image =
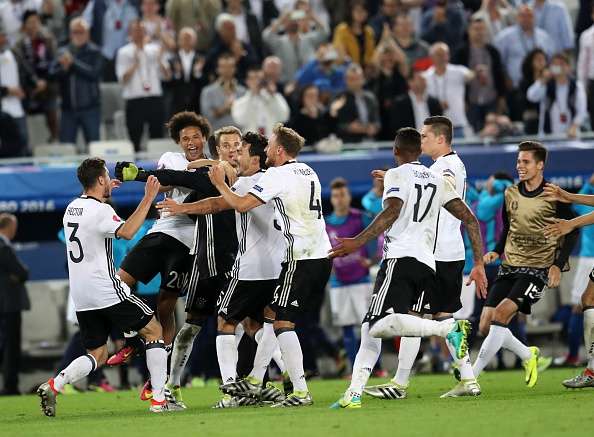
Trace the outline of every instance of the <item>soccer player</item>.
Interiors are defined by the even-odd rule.
[[[542,144],[534,141],[525,141],[519,144],[519,151],[516,166],[520,182],[507,188],[505,192],[505,203],[502,213],[504,228],[500,239],[495,249],[484,256],[485,263],[492,263],[504,254],[505,258],[499,268],[496,280],[490,288],[481,316],[479,329],[486,337],[482,344],[478,357],[473,366],[473,373],[477,378],[485,367],[502,347],[512,351],[522,360],[525,370],[525,382],[529,388],[537,384],[540,350],[536,347],[528,347],[518,340],[507,327],[509,323],[518,311],[530,315],[532,305],[540,299],[546,286],[553,288],[559,285],[562,271],[577,240],[577,231],[570,232],[562,241],[555,237],[547,237],[543,232],[544,227],[555,222],[557,218],[570,219],[575,216],[566,203],[548,199],[544,193],[545,180],[543,175],[548,151]]]
[[[268,171],[250,188],[247,194],[241,195],[233,192],[225,183],[223,169],[219,166],[210,168],[209,176],[227,203],[238,212],[247,212],[264,204],[273,203],[275,210],[275,217],[286,242],[280,276],[274,294],[272,308],[276,315],[273,325],[294,390],[286,399],[272,406],[277,407],[290,407],[311,405],[313,401],[305,380],[302,351],[295,329],[295,319],[307,306],[310,294],[323,292],[330,274],[331,262],[328,258],[328,252],[331,247],[326,231],[322,211],[321,188],[318,176],[309,166],[296,160],[305,140],[293,130],[278,124],[274,129],[266,150]],[[261,386],[246,379],[240,382],[246,393],[258,392]]]
[[[380,338],[439,336],[446,338],[457,358],[463,358],[467,353],[468,321],[455,321],[451,318],[441,321],[424,319],[411,314],[420,312],[424,306],[436,301],[434,294],[440,291],[433,286],[436,266],[433,252],[436,239],[436,230],[441,206],[467,226],[473,249],[474,266],[470,274],[470,282],[474,281],[480,293],[486,289],[486,279],[482,257],[482,244],[478,222],[447,179],[422,165],[418,160],[421,153],[421,136],[414,128],[404,128],[397,131],[394,147],[394,154],[399,167],[387,171],[384,180],[383,210],[366,229],[353,238],[340,238],[340,244],[331,251],[332,256],[345,256],[385,232],[384,257],[376,281],[369,309],[362,326],[362,341],[356,360],[350,387],[331,408],[361,408],[361,393],[378,358],[381,346]]]
[[[463,307],[460,298],[462,289],[463,273],[465,262],[465,249],[461,229],[461,221],[444,209],[439,211],[434,255],[436,263],[436,275],[434,299],[416,313],[431,313],[435,321],[453,319],[453,314]],[[451,121],[447,117],[436,116],[425,119],[421,134],[421,150],[435,162],[429,169],[440,174],[451,183],[459,197],[464,201],[466,188],[466,170],[464,164],[451,146],[453,130]],[[386,384],[366,388],[364,392],[374,397],[385,399],[402,399],[406,397],[410,374],[420,348],[421,338],[402,337],[398,357],[398,368],[393,380]],[[450,343],[446,342],[461,376],[461,382],[442,397],[477,396],[482,392],[473,374],[469,354],[460,359],[457,358]]]
[[[271,203],[247,212],[236,213],[236,225],[239,244],[238,253],[231,274],[231,280],[228,287],[221,295],[218,302],[218,333],[216,341],[217,354],[223,385],[235,382],[238,357],[235,335],[237,326],[247,317],[254,321],[259,328],[254,336],[258,344],[258,350],[250,377],[252,381],[262,382],[272,356],[278,349],[278,342],[273,330],[274,312],[269,308],[281,269],[281,261],[285,245],[280,228],[275,221],[274,207]],[[263,135],[248,131],[243,137],[243,143],[239,157],[238,180],[231,187],[232,191],[240,195],[245,195],[260,179],[264,174],[267,140]],[[226,210],[233,209],[222,196],[204,199],[196,202],[179,204],[170,199],[157,206],[166,212],[198,215],[211,214]],[[225,394],[221,400],[215,404],[215,408],[233,408],[246,404],[248,398]],[[279,401],[284,398],[283,393],[270,383],[265,388],[259,400]],[[281,371],[284,371],[284,363],[280,359]]]
[[[199,333],[205,320],[215,312],[216,303],[220,292],[227,288],[232,268],[237,252],[237,238],[235,228],[235,215],[233,211],[223,211],[216,214],[201,215],[197,217],[194,232],[194,239],[190,253],[194,255],[192,270],[187,286],[186,321],[176,336],[172,354],[168,387],[171,393],[170,401],[184,408],[181,392],[181,378],[192,349],[194,340]],[[150,175],[156,176],[162,185],[186,187],[194,190],[185,198],[186,202],[217,196],[218,192],[209,180],[207,167],[201,167],[192,172],[161,169],[146,171],[128,162],[119,162],[116,167],[116,174],[121,176],[123,181],[146,181]],[[228,171],[230,166],[237,167],[238,150],[241,146],[241,132],[236,127],[228,126],[215,131],[214,140],[219,160],[225,163],[224,168]],[[150,389],[147,385],[141,397],[150,397]]]
[[[63,221],[67,242],[67,251],[70,293],[75,306],[83,343],[87,353],[71,362],[65,369],[38,388],[37,392],[41,399],[42,410],[46,416],[56,416],[56,396],[65,385],[81,379],[106,362],[107,356],[107,338],[112,329],[123,331],[136,330],[146,340],[146,360],[153,384],[150,412],[161,412],[169,409],[164,392],[167,367],[167,355],[162,337],[162,329],[149,306],[139,298],[131,294],[130,289],[115,272],[113,260],[112,238],[131,239],[143,223],[160,186],[156,178],[148,178],[144,196],[134,213],[124,223],[117,215],[111,206],[104,202],[111,197],[112,187],[117,186],[119,181],[111,180],[103,159],[91,158],[82,162],[77,171],[78,178],[83,188],[83,195],[70,203],[66,208]]]
[[[357,340],[354,327],[359,326],[362,322],[369,304],[372,289],[369,268],[371,264],[367,247],[361,247],[358,251],[345,257],[341,257],[333,259],[333,272],[330,279],[330,304],[333,324],[342,328],[344,346],[353,368],[357,350]],[[338,244],[337,237],[351,237],[356,235],[364,229],[371,221],[371,217],[362,211],[351,207],[351,195],[346,179],[338,178],[332,181],[330,185],[330,200],[333,207],[333,213],[326,218],[326,229],[332,245]]]
[[[588,360],[586,368],[582,373],[570,379],[565,380],[561,383],[566,387],[571,388],[577,388],[594,387],[594,266],[589,276],[588,284],[581,297],[581,303],[584,319],[583,323],[584,329],[584,340]],[[547,237],[558,237],[569,234],[581,227],[594,224],[594,211],[569,220],[560,220],[556,223],[548,225],[545,229],[544,232]],[[560,202],[567,202],[578,203],[590,206],[594,206],[594,195],[582,195],[569,193],[559,187],[552,184],[546,184],[544,191],[549,199]]]

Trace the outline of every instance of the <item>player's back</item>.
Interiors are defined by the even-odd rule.
[[[443,177],[418,162],[412,162],[387,171],[385,177],[383,202],[390,198],[400,198],[403,202],[399,216],[390,228],[385,232],[384,253],[384,258],[392,258],[413,257],[435,270],[435,259],[433,254],[436,240],[436,231],[440,207],[451,200],[458,197],[451,185],[445,181]]]
[[[77,311],[81,311],[104,308],[119,303],[130,293],[128,288],[116,275],[113,260],[112,240],[117,230],[124,222],[120,219],[111,206],[92,197],[82,196],[69,203],[63,217],[69,273],[70,292]]]

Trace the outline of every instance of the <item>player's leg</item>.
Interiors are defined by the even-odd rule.
[[[235,337],[235,333],[238,322],[234,320],[227,320],[220,315],[219,314],[217,321],[217,331],[216,344],[217,356],[223,384],[234,382],[236,378],[236,370],[238,359],[238,351]]]
[[[156,403],[163,404],[165,401],[165,385],[167,377],[167,354],[163,339],[161,326],[157,319],[153,316],[147,324],[138,331],[140,335],[144,338],[146,346],[146,362],[150,377],[152,392],[152,398]]]
[[[163,339],[167,349],[171,349],[176,332],[175,319],[175,308],[179,294],[180,293],[161,288],[158,295],[157,302],[157,316],[163,331]]]

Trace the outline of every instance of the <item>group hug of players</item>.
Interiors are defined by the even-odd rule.
[[[383,258],[366,316],[362,322],[360,347],[355,360],[350,386],[332,408],[360,408],[362,393],[385,399],[406,398],[410,373],[423,336],[443,336],[456,364],[457,385],[441,397],[478,396],[482,392],[476,378],[502,347],[514,352],[524,361],[526,385],[535,386],[541,357],[538,348],[525,346],[506,327],[518,311],[528,314],[547,286],[556,287],[577,238],[577,228],[593,222],[592,215],[574,218],[568,202],[594,203],[594,197],[571,195],[543,179],[547,150],[540,144],[529,140],[520,144],[517,165],[520,182],[506,189],[503,211],[504,230],[495,250],[484,255],[479,223],[465,203],[466,169],[452,147],[452,123],[445,117],[429,117],[420,132],[412,128],[399,129],[393,142],[396,167],[373,175],[384,180],[383,209],[359,235],[339,235],[337,246],[331,247],[323,217],[320,180],[314,170],[297,159],[305,140],[296,132],[279,124],[269,138],[229,126],[210,133],[209,121],[193,112],[180,112],[167,123],[171,137],[183,150],[162,155],[156,170],[147,171],[130,162],[118,162],[113,180],[102,158],[87,158],[76,171],[84,193],[68,205],[64,214],[70,287],[86,353],[37,389],[44,415],[56,416],[56,398],[65,385],[79,380],[103,364],[119,365],[143,350],[150,376],[141,393],[141,399],[149,401],[151,413],[187,409],[181,395],[181,378],[195,339],[208,317],[218,313],[217,355],[222,379],[222,397],[214,408],[229,408],[266,403],[274,407],[310,406],[313,402],[305,378],[301,348],[294,323],[307,308],[310,295],[322,293],[331,274],[332,258],[347,256],[384,234]],[[468,354],[469,321],[452,318],[459,309],[465,253],[459,224],[463,222],[472,246],[474,264],[468,280],[486,301],[479,328],[486,337],[474,365]],[[594,269],[583,299],[585,339],[590,361],[586,371],[565,383],[574,387],[594,386]],[[382,338],[402,337],[397,374],[387,385],[365,387],[380,354]],[[159,193],[165,193],[165,199],[157,204],[161,217],[126,257],[117,273],[113,264],[112,238],[132,239]],[[145,194],[134,213],[124,222],[107,202],[113,189],[128,181],[145,182]],[[236,335],[240,328],[258,343],[251,373],[245,378],[237,379],[238,347]],[[137,282],[147,283],[157,274],[162,275],[156,313],[131,291]],[[108,360],[107,339],[113,329],[131,333],[126,346]],[[282,370],[283,391],[264,379],[271,360]],[[174,308],[180,296],[186,296],[186,321],[176,334]],[[484,264],[503,260],[488,293]],[[435,161],[429,169],[419,162],[422,152]],[[208,145],[213,159],[206,159],[204,149]]]

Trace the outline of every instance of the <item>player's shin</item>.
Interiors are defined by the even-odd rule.
[[[172,356],[171,357],[171,371],[169,379],[169,383],[173,386],[177,386],[181,385],[181,378],[186,365],[192,350],[194,340],[201,330],[201,326],[185,322],[175,338]]]
[[[238,352],[235,335],[234,333],[218,332],[216,339],[216,348],[220,372],[223,384],[235,381],[238,356]]]
[[[372,337],[369,333],[369,323],[363,323],[361,330],[361,343],[354,362],[351,383],[348,390],[355,395],[360,397],[373,369],[379,358],[381,350],[381,339]]]
[[[591,371],[594,371],[594,307],[588,307],[583,310],[584,320],[584,338],[586,350],[587,357],[588,361],[587,366]]]
[[[421,341],[421,337],[401,337],[400,346],[398,354],[398,368],[393,381],[400,386],[407,387],[409,382],[410,374],[420,348]]]
[[[297,335],[293,329],[283,328],[275,330],[276,337],[277,336],[283,359],[287,367],[288,372],[294,387],[294,392],[307,393],[308,389],[305,378],[305,374],[303,366],[303,356],[301,347]]]
[[[407,314],[390,314],[377,321],[370,329],[370,333],[373,337],[386,338],[391,338],[397,336],[414,337],[437,336],[446,337],[456,323],[451,319],[440,322],[421,318]]]
[[[167,352],[166,352],[163,340],[152,341],[146,343],[146,363],[150,376],[152,391],[152,396],[155,401],[160,402],[165,399],[164,388],[167,377]]]
[[[480,349],[478,357],[472,368],[474,376],[478,378],[480,374],[502,347],[508,332],[509,332],[507,326],[503,326],[492,322],[488,335],[483,342]]]
[[[279,348],[278,341],[273,328],[273,324],[265,322],[262,329],[256,334],[256,340],[258,345],[254,361],[254,366],[249,376],[258,381],[263,381],[264,376],[275,350]]]
[[[66,384],[76,382],[89,374],[97,368],[97,362],[93,356],[89,354],[85,354],[72,361],[71,363],[54,378],[53,387],[57,392],[60,392]]]

